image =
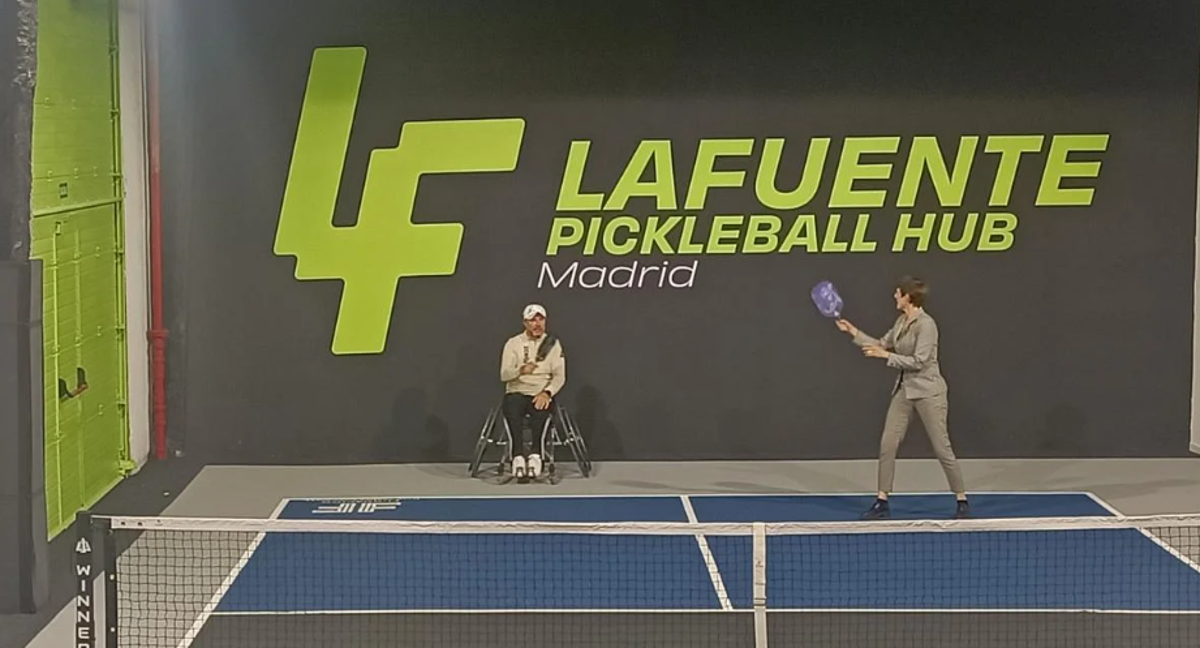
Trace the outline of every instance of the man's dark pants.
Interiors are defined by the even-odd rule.
[[[533,404],[533,397],[517,393],[509,393],[504,396],[502,410],[510,431],[513,443],[512,454],[513,458],[520,456],[527,458],[530,453],[525,448],[525,444],[523,440],[527,440],[535,453],[540,453],[540,434],[552,409],[538,410]]]

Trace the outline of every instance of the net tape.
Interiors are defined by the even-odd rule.
[[[538,533],[569,533],[635,535],[751,535],[757,527],[767,535],[867,534],[927,532],[1023,532],[1133,529],[1137,530],[1200,527],[1200,514],[1174,515],[1069,517],[973,519],[961,520],[888,520],[865,522],[678,523],[672,522],[555,522],[511,521],[434,521],[273,519],[121,516],[106,518],[114,529],[152,531],[180,531],[291,533],[432,533],[455,534]]]

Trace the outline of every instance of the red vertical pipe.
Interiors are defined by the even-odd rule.
[[[149,189],[149,240],[151,299],[151,327],[147,335],[151,344],[152,402],[152,421],[154,433],[154,449],[156,458],[162,460],[167,458],[166,345],[167,332],[164,322],[162,250],[162,226],[160,180],[159,129],[159,34],[154,1],[143,4],[145,9],[146,93],[146,106],[148,122]]]

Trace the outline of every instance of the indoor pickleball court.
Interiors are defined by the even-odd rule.
[[[954,498],[938,494],[896,495],[893,521],[864,523],[856,519],[870,495],[699,495],[364,498],[286,500],[271,519],[112,518],[114,538],[132,543],[117,560],[121,645],[190,645],[199,647],[396,645],[517,646],[1113,646],[1128,645],[1191,646],[1200,621],[1200,517],[1121,518],[1106,502],[1088,492],[975,494],[976,520],[943,524]],[[139,608],[164,595],[181,603],[149,619]]]

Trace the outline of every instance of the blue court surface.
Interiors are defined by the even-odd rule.
[[[399,613],[419,611],[738,611],[752,608],[752,542],[749,525],[745,536],[551,534],[269,533],[239,571],[215,611],[216,615],[295,613]],[[1025,611],[1200,612],[1200,571],[1188,558],[1168,550],[1169,537],[1158,540],[1134,528],[1093,530],[859,533],[767,536],[767,606],[771,610],[956,611]],[[693,495],[689,496],[448,497],[287,501],[278,514],[280,518],[431,521],[664,522],[735,523],[856,521],[874,495]],[[1112,516],[1112,510],[1089,493],[995,493],[972,495],[974,518]],[[955,505],[952,495],[894,495],[893,519],[950,519]],[[1194,537],[1183,552],[1200,550]]]

